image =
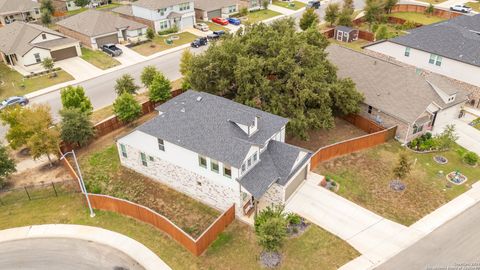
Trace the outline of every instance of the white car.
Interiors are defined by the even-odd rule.
[[[465,5],[455,5],[451,7],[450,6],[450,10],[464,13],[470,13],[472,10],[472,8]]]
[[[209,30],[209,28],[207,24],[203,23],[196,23],[194,26],[194,28],[198,29],[204,32],[210,31]]]

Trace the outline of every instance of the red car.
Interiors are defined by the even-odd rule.
[[[214,17],[213,19],[212,17],[212,22],[222,25],[228,25],[229,23],[227,19],[222,18],[218,17]]]

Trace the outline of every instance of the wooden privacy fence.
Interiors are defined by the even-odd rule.
[[[398,4],[393,7],[393,8],[391,12],[393,13],[400,12],[407,12],[424,13],[428,6],[423,5],[407,4]],[[436,8],[434,8],[434,11],[433,16],[441,17],[442,18],[449,19],[464,15],[461,13],[455,12],[453,11]]]
[[[373,133],[384,130],[386,128],[368,119],[356,114],[351,114],[349,115],[343,116],[342,118],[351,124],[364,131],[370,134]]]

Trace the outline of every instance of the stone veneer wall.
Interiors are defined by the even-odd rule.
[[[236,205],[236,214],[241,215],[242,211],[242,207],[240,203],[240,192],[226,185],[219,185],[202,176],[165,161],[154,156],[154,161],[150,161],[148,154],[147,161],[148,166],[143,166],[140,157],[140,151],[128,145],[125,145],[127,152],[127,159],[120,154],[121,163],[122,165],[147,176],[174,189],[217,209],[224,211],[230,207],[234,202]],[[117,145],[119,153],[122,153],[118,145]]]
[[[276,183],[274,183],[261,198],[260,208],[263,207],[273,204],[284,204],[285,202],[283,201],[284,195],[284,191],[283,187]],[[258,209],[259,211],[262,209]]]

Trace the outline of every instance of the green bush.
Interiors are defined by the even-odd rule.
[[[463,158],[464,162],[472,166],[476,165],[478,161],[479,157],[475,152],[469,151],[468,152],[464,154]]]
[[[265,250],[270,251],[277,251],[282,245],[284,240],[287,235],[287,227],[288,223],[287,220],[286,215],[283,211],[285,206],[281,205],[272,205],[262,210],[255,218],[254,224],[255,230],[256,235],[259,243]]]
[[[412,21],[405,21],[403,25],[402,24],[402,29],[405,30],[413,29],[416,28],[416,23]]]
[[[172,27],[168,29],[162,31],[158,31],[158,35],[163,36],[161,35],[166,35],[176,33],[179,31],[177,26],[173,26],[175,27]]]
[[[286,219],[288,223],[288,224],[293,225],[298,225],[302,222],[301,218],[298,214],[292,213],[288,213]]]

